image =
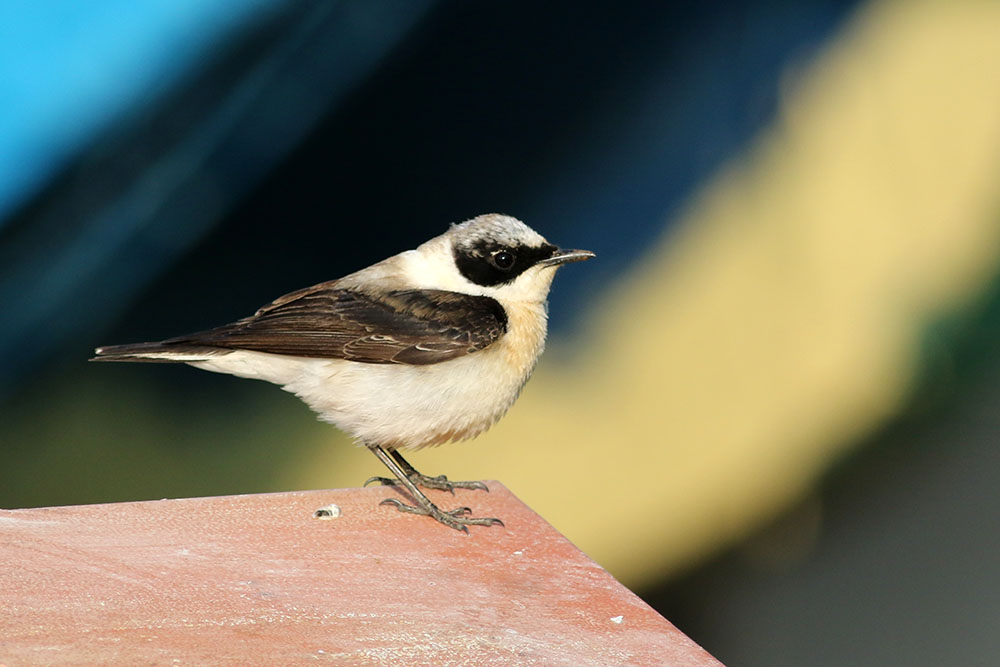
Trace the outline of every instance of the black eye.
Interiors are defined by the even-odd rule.
[[[515,264],[515,257],[512,252],[505,250],[501,250],[493,253],[490,258],[492,264],[499,269],[504,270],[508,270]]]

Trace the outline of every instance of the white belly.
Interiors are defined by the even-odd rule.
[[[486,430],[505,414],[530,376],[544,343],[545,321],[543,314],[529,319],[534,326],[525,327],[513,317],[509,332],[488,349],[442,363],[420,366],[393,364],[367,364],[334,359],[301,358],[248,351],[237,351],[190,364],[198,368],[272,382],[297,395],[319,414],[320,418],[335,425],[363,443],[376,444],[392,448],[416,448],[471,438]]]

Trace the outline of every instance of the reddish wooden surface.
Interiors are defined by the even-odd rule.
[[[396,493],[386,487],[0,511],[0,665],[45,664],[159,664],[268,665],[322,662],[351,665],[496,665],[718,665],[715,660],[599,567],[497,482],[489,482],[492,492],[429,492],[446,507],[470,504],[480,515],[501,516],[507,528],[472,527],[470,536],[376,503]],[[320,521],[311,514],[329,502],[340,506],[341,517]]]

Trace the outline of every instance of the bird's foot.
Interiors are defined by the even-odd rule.
[[[420,487],[446,491],[454,494],[454,488],[489,491],[488,487],[481,481],[449,481],[445,475],[430,476],[415,471],[407,474],[407,478],[415,485]],[[375,476],[365,481],[364,486],[374,482],[387,486],[395,486],[400,485],[399,479]]]
[[[389,498],[382,501],[379,505],[392,505],[402,512],[420,515],[428,516],[449,527],[467,533],[469,532],[467,526],[474,525],[491,526],[495,525],[504,526],[503,522],[499,519],[490,517],[478,518],[465,516],[471,513],[471,509],[467,507],[460,507],[449,511],[442,510],[432,503],[428,503],[428,507],[408,505],[395,498]]]

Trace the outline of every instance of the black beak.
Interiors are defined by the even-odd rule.
[[[558,266],[566,263],[582,261],[595,257],[595,253],[585,250],[574,249],[570,250],[557,249],[550,257],[539,262],[540,266]]]

